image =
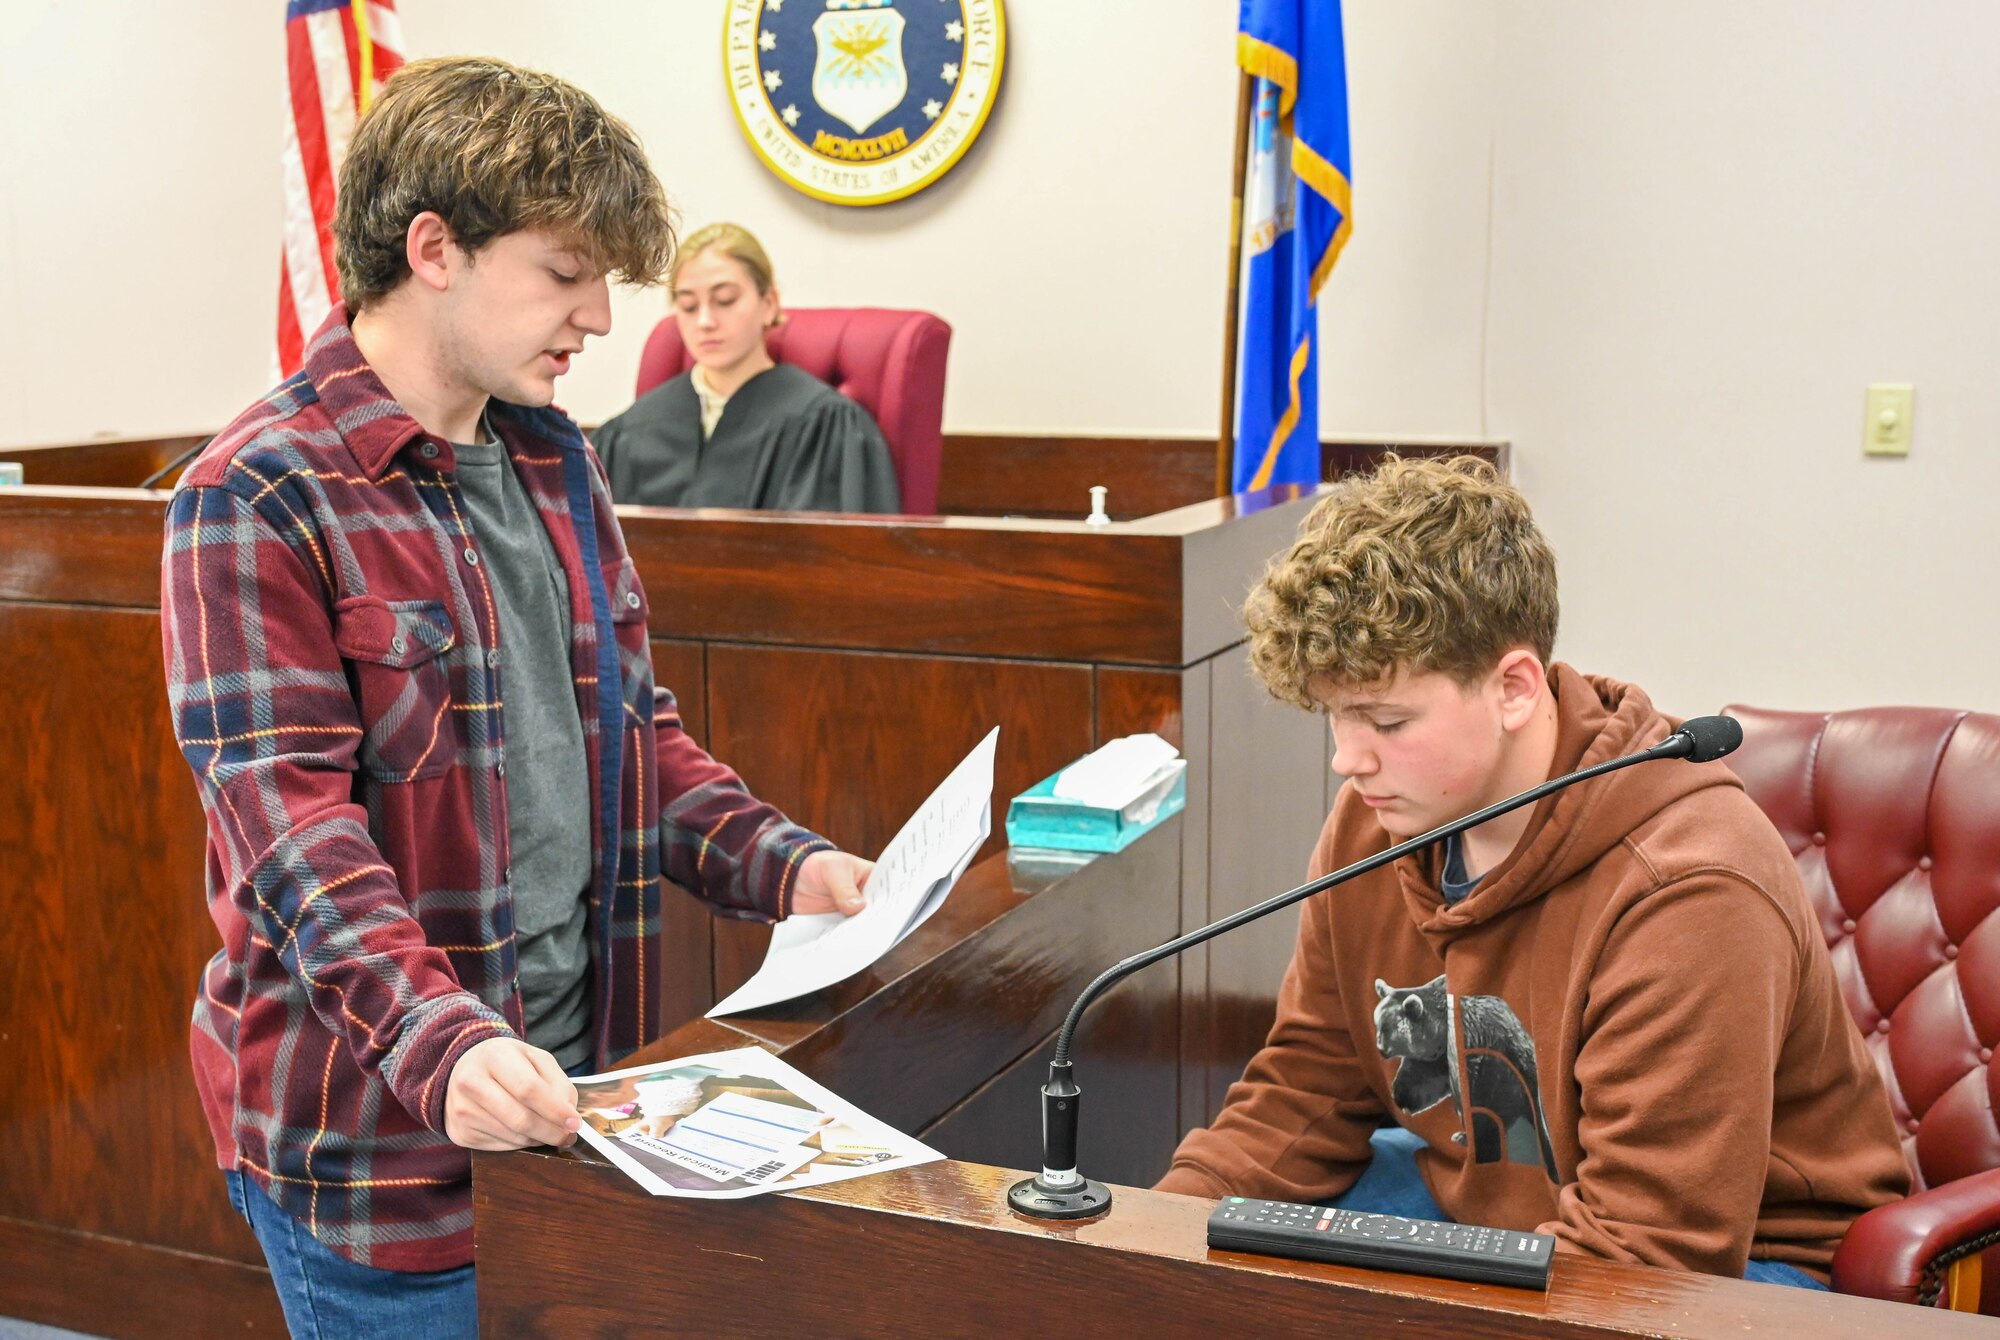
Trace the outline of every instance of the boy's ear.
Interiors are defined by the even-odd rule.
[[[428,288],[441,291],[449,285],[450,261],[456,245],[449,227],[436,211],[426,211],[413,218],[406,232],[406,260],[413,278]]]
[[[1498,689],[1501,720],[1507,730],[1517,730],[1529,723],[1546,686],[1546,672],[1537,653],[1525,647],[1515,647],[1503,654],[1495,670]]]

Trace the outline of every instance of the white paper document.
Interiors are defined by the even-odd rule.
[[[708,1012],[711,1018],[785,1001],[833,985],[871,965],[936,911],[991,831],[993,775],[998,732],[996,726],[944,780],[884,849],[866,886],[867,906],[853,917],[830,913],[791,917],[775,926],[764,963],[751,979]]]
[[[759,1185],[769,1183],[809,1161],[818,1151],[801,1142],[835,1118],[825,1113],[726,1091],[675,1122],[663,1137],[634,1133],[625,1140],[718,1181],[739,1179]]]
[[[681,1058],[577,1079],[577,1107],[584,1120],[581,1137],[652,1194],[727,1199],[826,1183],[938,1160],[937,1152],[853,1107],[777,1057],[756,1047]]]

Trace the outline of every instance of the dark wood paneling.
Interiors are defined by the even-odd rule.
[[[1077,1032],[1072,1051],[1074,1075],[1082,1091],[1077,1166],[1091,1179],[1147,1186],[1165,1173],[1181,1133],[1177,1119],[1178,977],[1170,962],[1153,967],[1117,985],[1091,1006]],[[961,1161],[1039,1168],[1041,1159],[1040,1094],[1057,1039],[1053,1036],[919,1136],[935,1150]]]
[[[1352,442],[1327,442],[1322,444],[1322,479],[1335,480],[1348,474],[1373,470],[1386,456],[1393,454],[1405,458],[1424,458],[1475,455],[1496,465],[1504,476],[1510,469],[1511,452],[1509,443],[1420,443],[1384,444]]]
[[[712,752],[741,771],[754,793],[850,851],[876,857],[906,819],[989,729],[1000,726],[992,835],[983,852],[995,851],[1004,837],[1005,801],[1089,749],[1092,736],[1091,677],[1088,667],[717,645],[711,649],[708,663]],[[716,987],[719,995],[736,989],[762,961],[769,930],[751,923],[731,922],[716,925]]]
[[[1107,510],[1117,519],[1146,516],[1214,497],[1214,441],[1185,438],[1037,436],[950,434],[944,438],[938,509],[948,515],[986,515],[1061,516],[1079,520],[1090,513],[1090,486],[1107,486]]]
[[[969,934],[948,924],[935,930],[931,945],[919,940],[928,924],[904,942],[914,951],[873,967],[842,989],[858,998],[832,1018],[783,1048],[784,1059],[901,1130],[924,1130],[1053,1033],[1082,989],[1107,967],[1172,935],[1179,834],[1171,820],[1118,855],[1092,862]],[[1142,1106],[1145,1086],[1109,1058],[1097,1075],[1100,1108],[1114,1129]],[[1005,860],[992,860],[980,872],[994,887],[1008,888]],[[1093,1032],[1106,1058],[1120,1054],[1100,1030],[1080,1030],[1078,1046]],[[967,874],[967,909],[978,907],[981,886]],[[809,999],[796,1008],[808,1018],[824,1006]],[[1039,1117],[1031,1104],[1019,1118],[1032,1127]],[[1155,1143],[1147,1151],[1164,1156],[1172,1146]],[[742,1021],[741,1027],[761,1033],[762,1022]],[[764,1018],[784,1019],[783,1008],[763,1012]],[[912,956],[924,958],[919,970],[908,968]]]
[[[245,1340],[282,1340],[288,1333],[269,1273],[264,1267],[171,1251],[154,1245],[115,1241],[0,1216],[0,1315],[120,1340],[157,1340],[161,1336],[241,1337]],[[210,1203],[249,1232],[230,1208],[218,1174]]]
[[[1216,496],[1216,442],[1210,437],[1104,437],[948,434],[943,445],[939,508],[946,515],[1081,518],[1089,513],[1091,485],[1107,486],[1107,511],[1118,520],[1152,515]],[[1387,444],[1372,442],[1323,442],[1321,478],[1331,480],[1356,471],[1371,469],[1392,451],[1407,457],[1474,453],[1506,467],[1506,444]]]
[[[1108,510],[1115,518],[1130,519],[1170,510],[1215,496],[1215,442],[1207,438],[952,433],[943,438],[938,511],[945,515],[1082,519],[1090,511],[1089,487],[1106,485]],[[0,449],[0,459],[21,461],[27,484],[131,488],[203,443],[207,435],[175,435]],[[1331,440],[1322,444],[1323,479],[1371,467],[1391,450],[1407,456],[1474,453],[1506,466],[1508,444],[1388,444]],[[161,477],[156,487],[171,489],[179,468]]]
[[[650,639],[656,683],[675,694],[685,732],[699,744],[707,741],[707,709],[706,648],[702,642],[659,638]]]
[[[205,909],[202,820],[192,779],[167,730],[158,616],[139,612],[0,606],[0,752],[10,775],[38,784],[9,787],[0,812],[0,1062],[0,1149],[0,1215],[250,1262],[261,1260],[247,1227],[230,1211],[188,1065],[187,1021],[201,967],[220,944]]]
[[[663,890],[661,923],[662,991],[658,1028],[662,1035],[703,1014],[715,1001],[713,970],[714,918],[697,899],[671,886]],[[654,638],[651,643],[656,682],[675,693],[686,732],[699,744],[707,741],[707,694],[705,649],[701,643]]]
[[[1886,1336],[1988,1337],[1991,1320],[1833,1295],[1566,1256],[1558,1258],[1547,1293],[1218,1251],[1205,1246],[1206,1200],[1120,1187],[1107,1215],[1077,1224],[1030,1221],[1008,1211],[1004,1193],[1020,1171],[947,1161],[796,1193],[721,1203],[648,1196],[611,1166],[530,1153],[475,1155],[475,1210],[481,1258],[479,1301],[483,1334],[511,1336],[985,1336],[1134,1334],[1207,1337],[1245,1330],[1283,1336],[1340,1335],[1345,1340],[1443,1335],[1478,1340],[1619,1340],[1670,1335],[1688,1340],[1877,1340]]]
[[[1095,670],[1097,694],[1094,744],[1101,744],[1133,733],[1154,732],[1178,748],[1184,747],[1183,672],[1132,670],[1101,666]]]
[[[657,635],[749,643],[1179,665],[1180,657],[1181,544],[1177,535],[1123,532],[1111,534],[1063,523],[833,520],[801,514],[712,513],[689,525],[689,514],[621,507],[627,541],[652,594],[652,628]]]
[[[170,466],[174,467],[161,476],[154,487],[170,490],[181,468],[174,464],[207,440],[207,435],[183,435],[152,438],[113,439],[51,446],[0,448],[0,460],[19,461],[23,466],[24,482],[30,485],[57,485],[114,488],[137,488],[145,480]]]
[[[1261,563],[1290,537],[1311,503],[1267,494],[1204,502],[1116,527],[964,519],[871,521],[806,515],[620,509],[629,544],[654,597],[652,628],[660,638],[1085,661],[1179,668],[1241,638],[1235,611]],[[114,489],[10,488],[0,511],[0,599],[158,608],[159,558],[167,495]]]
[[[934,916],[863,972],[806,997],[723,1019],[696,1021],[632,1055],[626,1064],[645,1064],[748,1045],[763,1046],[895,1126],[990,1151],[1039,1140],[1039,1112],[1028,1070],[1043,1067],[1057,1027],[1081,989],[1108,965],[1171,936],[1178,913],[1178,870],[1182,858],[1179,819],[1170,819],[1125,850],[1077,864],[998,855],[973,866]],[[1110,1161],[1104,1176],[1157,1176],[1177,1140],[1177,978],[1168,964],[1126,982],[1085,1015],[1075,1050],[1099,1135],[1084,1146]]]
[[[9,1076],[0,1093],[0,1202],[0,1313],[110,1336],[285,1334],[275,1296],[250,1229],[230,1209],[188,1066],[186,1020],[201,966],[217,946],[202,883],[202,822],[192,782],[167,729],[158,615],[141,611],[0,606],[0,753],[13,784],[0,805],[0,1062]]]
[[[906,989],[959,963],[941,959],[969,938],[989,934],[994,923],[1075,872],[1067,867],[1051,879],[1016,875],[1009,860],[997,857],[973,864],[933,916],[873,964],[849,978],[797,999],[703,1023],[695,1027],[728,1031],[731,1048],[755,1043],[785,1054],[825,1029],[836,1029],[865,1048],[879,1041],[848,1019],[851,1012],[868,1008],[872,996],[886,988]],[[640,1062],[686,1054],[692,1045],[683,1034],[667,1036],[634,1054]],[[1008,1058],[1034,1045],[1039,1033],[1017,1031],[1018,1043]],[[965,1095],[955,1090],[937,1099],[941,1109]],[[1010,930],[991,944],[1003,946],[1016,931]]]
[[[22,488],[0,492],[0,600],[52,602],[158,610],[166,495],[122,489]]]

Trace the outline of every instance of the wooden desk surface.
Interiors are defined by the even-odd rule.
[[[1029,857],[1004,853],[972,865],[934,916],[860,973],[809,995],[718,1020],[694,1019],[622,1060],[624,1068],[747,1046],[761,1046],[837,1093],[864,1096],[869,1113],[958,1157],[999,1161],[1034,1154],[1029,1132],[1054,1035],[1074,999],[1105,967],[1174,936],[1183,821],[1177,814],[1162,821],[1121,852],[1055,868],[1038,868]],[[1179,1133],[1176,1123],[1177,975],[1164,963],[1121,984],[1091,1008],[1077,1034],[1078,1056],[1094,1062],[1087,1101],[1103,1122],[1084,1148],[1111,1162],[1104,1175],[1137,1180],[1160,1176]]]
[[[527,1151],[474,1157],[482,1330],[490,1335],[931,1336],[1109,1335],[1334,1334],[1340,1337],[1679,1337],[1692,1340],[1792,1337],[1837,1340],[1994,1335],[1994,1321],[1795,1289],[1560,1256],[1548,1293],[1216,1251],[1204,1245],[1210,1201],[1119,1186],[1108,1215],[1077,1225],[1040,1223],[1012,1214],[1003,1196],[1020,1171],[950,1161],[801,1192],[724,1203],[650,1197],[609,1164]]]

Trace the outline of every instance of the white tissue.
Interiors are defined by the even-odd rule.
[[[1178,757],[1177,749],[1154,733],[1129,735],[1109,742],[1059,773],[1053,789],[1054,797],[1095,808],[1121,810],[1145,791]]]

